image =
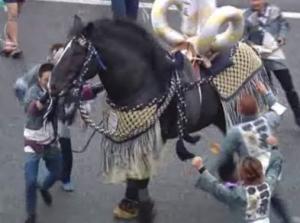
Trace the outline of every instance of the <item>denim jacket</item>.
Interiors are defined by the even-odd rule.
[[[260,13],[250,8],[244,12],[245,24],[244,40],[256,45],[256,49],[261,53],[262,59],[264,59],[265,65],[268,69],[273,70],[286,69],[285,60],[285,55],[282,49],[278,44],[277,39],[279,38],[286,39],[289,29],[289,24],[283,17],[280,8],[274,5],[270,4],[266,4],[264,11]]]
[[[246,186],[242,185],[238,185],[230,188],[221,183],[212,175],[206,170],[201,174],[196,184],[196,187],[209,193],[221,202],[229,206],[232,214],[232,222],[237,223],[270,223],[269,217],[270,201],[272,193],[277,182],[278,176],[280,175],[283,161],[281,154],[278,150],[272,150],[271,155],[271,159],[270,164],[267,170],[264,183],[257,185],[250,185]]]
[[[36,102],[45,94],[45,90],[40,87],[37,83],[34,83],[29,89],[27,93],[25,98],[24,103],[25,112],[27,116],[25,127],[32,130],[36,130],[40,129],[43,125],[43,117],[47,109],[45,105],[42,110],[39,111],[36,105]]]
[[[276,6],[271,4],[267,4],[265,8],[265,11],[261,14],[263,15],[259,15],[258,12],[254,11],[250,8],[248,9],[244,12],[245,22],[245,39],[249,40],[250,39],[257,39],[257,38],[251,36],[254,35],[259,35],[259,32],[255,32],[258,31],[260,27],[261,28],[262,28],[269,33],[276,39],[280,37],[286,39],[289,29],[289,23],[283,18],[282,13],[279,7]],[[256,44],[260,44],[259,42],[255,42]]]
[[[24,137],[25,143],[24,148],[25,152],[42,152],[46,146],[48,146],[54,142],[56,137],[55,134],[53,123],[51,122],[44,123],[43,117],[47,110],[47,103],[45,104],[43,109],[39,110],[37,106],[38,100],[45,94],[45,90],[40,87],[36,82],[30,88],[26,94],[24,106],[26,115],[26,121],[24,131]]]

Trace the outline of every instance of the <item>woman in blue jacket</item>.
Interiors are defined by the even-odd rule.
[[[227,187],[207,171],[202,161],[202,158],[198,156],[193,159],[192,163],[195,168],[199,171],[200,175],[196,185],[196,187],[211,194],[213,196],[218,200],[230,207],[232,214],[234,223],[270,223],[269,214],[271,197],[281,172],[283,159],[279,151],[277,150],[272,150],[270,164],[264,177],[263,166],[259,160],[253,157],[248,156],[242,159],[239,165],[238,170],[239,181],[237,185],[233,187]]]

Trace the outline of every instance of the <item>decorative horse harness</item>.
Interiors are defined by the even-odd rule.
[[[97,51],[91,41],[87,40],[83,35],[79,37],[74,37],[66,47],[70,46],[75,41],[81,46],[87,48],[87,54],[78,78],[75,79],[69,87],[69,89],[73,87],[77,89],[76,92],[79,104],[79,110],[82,118],[91,128],[112,140],[118,143],[124,142],[145,132],[154,125],[164,112],[174,97],[176,97],[176,104],[178,112],[178,118],[177,122],[179,137],[183,138],[187,135],[184,127],[187,121],[185,112],[186,106],[184,95],[185,92],[190,90],[205,83],[210,83],[214,77],[205,78],[192,82],[186,83],[182,83],[181,76],[179,69],[175,68],[172,73],[166,93],[159,98],[153,98],[150,102],[137,105],[133,107],[123,106],[119,106],[115,104],[107,98],[107,104],[117,112],[124,113],[131,115],[130,119],[132,123],[132,117],[140,116],[145,118],[147,118],[139,128],[129,130],[125,128],[124,132],[119,132],[102,122],[100,124],[96,124],[90,117],[84,106],[80,97],[82,88],[84,83],[85,77],[89,69],[89,65],[94,58],[101,71],[107,69],[102,60],[101,55]],[[169,54],[172,59],[175,64],[175,59]]]

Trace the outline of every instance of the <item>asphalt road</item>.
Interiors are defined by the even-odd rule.
[[[13,94],[12,87],[15,79],[34,64],[44,60],[50,44],[63,41],[72,22],[73,14],[79,14],[86,20],[111,16],[109,7],[101,6],[89,6],[73,4],[28,1],[25,6],[20,19],[20,40],[25,56],[23,60],[13,60],[0,57],[0,212],[0,223],[17,223],[24,222],[24,185],[23,168],[24,158],[22,133],[24,122],[24,115]],[[122,197],[124,190],[124,185],[107,185],[103,183],[100,168],[100,152],[99,139],[95,138],[87,153],[75,155],[73,177],[76,188],[75,193],[66,193],[61,190],[59,182],[52,190],[54,201],[53,207],[48,208],[40,201],[38,207],[39,222],[44,223],[110,223],[115,221],[112,217],[112,209]],[[151,194],[156,202],[157,214],[155,223],[197,223],[230,222],[230,215],[227,208],[202,192],[195,190],[194,183],[197,178],[197,173],[189,174],[189,165],[181,163],[175,156],[174,149],[171,143],[167,146],[168,152],[159,175],[152,180],[150,187]],[[289,109],[283,121],[279,131],[281,146],[286,160],[283,181],[283,192],[294,215],[299,215],[300,197],[299,189],[300,181],[299,174],[300,164],[299,159],[300,129],[295,126],[292,114]],[[296,87],[300,90],[299,62],[300,20],[289,20],[292,28],[286,50],[288,60],[294,79]],[[205,137],[194,149],[209,159],[209,166],[213,165],[215,158],[207,148],[210,141],[220,141],[221,134],[213,127],[202,132]],[[75,126],[73,130],[73,143],[75,150],[84,143],[88,135]],[[279,1],[275,0],[284,10],[300,12],[300,2],[293,0]],[[227,0],[219,3],[224,4],[231,4],[245,8],[246,0]],[[170,16],[173,25],[179,27],[179,21],[174,11]],[[4,26],[5,17],[4,12],[0,10],[0,30]],[[143,20],[141,15],[140,21],[149,27],[149,22]],[[282,102],[287,103],[280,90]],[[279,222],[273,215],[272,222]]]

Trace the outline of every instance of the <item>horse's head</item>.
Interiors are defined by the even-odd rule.
[[[92,78],[96,75],[99,70],[97,66],[97,62],[95,58],[91,54],[90,44],[87,38],[93,28],[93,24],[91,23],[86,26],[85,27],[81,19],[81,18],[76,15],[74,18],[74,23],[72,28],[68,36],[68,40],[60,57],[57,61],[50,80],[50,91],[52,96],[55,96],[59,94],[62,94],[72,87],[80,78],[82,81],[87,80]]]
[[[148,101],[153,98],[162,94],[166,87],[172,63],[166,52],[151,35],[143,28],[132,21],[103,19],[92,22],[85,26],[79,17],[75,17],[74,24],[69,42],[66,44],[65,49],[55,67],[50,82],[51,94],[54,96],[63,93],[79,81],[90,77],[89,74],[98,73],[110,99],[117,105],[130,105]]]

